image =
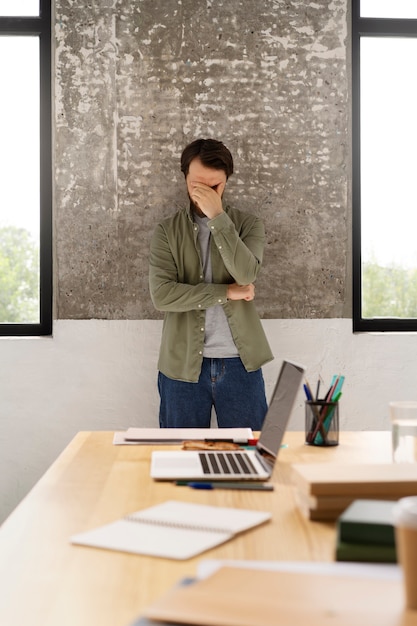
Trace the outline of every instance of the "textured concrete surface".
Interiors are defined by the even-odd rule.
[[[267,245],[263,269],[257,285],[257,307],[264,318],[333,318],[350,316],[350,206],[348,200],[349,171],[347,49],[347,0],[326,0],[319,2],[289,0],[55,0],[55,232],[57,316],[62,319],[151,319],[160,317],[151,304],[147,283],[149,241],[156,222],[185,202],[184,183],[178,166],[181,149],[190,141],[203,135],[223,139],[235,156],[235,172],[225,192],[225,201],[263,217],[267,233]]]

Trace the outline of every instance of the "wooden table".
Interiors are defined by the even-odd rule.
[[[298,509],[290,479],[291,462],[390,462],[390,432],[367,432],[341,433],[340,446],[331,448],[315,448],[304,445],[304,433],[290,432],[285,436],[286,447],[282,448],[273,478],[275,492],[227,491],[198,491],[168,483],[156,483],[149,478],[150,455],[155,446],[114,446],[112,432],[80,432],[6,521],[0,531],[0,625],[5,626],[127,626],[141,614],[141,609],[159,596],[182,577],[195,575],[197,564],[201,558],[334,561],[335,524],[308,521]],[[174,499],[224,506],[233,506],[272,511],[273,520],[191,560],[181,562],[70,545],[69,539],[71,535],[117,519],[128,513],[168,500]]]

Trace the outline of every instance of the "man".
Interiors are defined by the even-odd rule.
[[[160,397],[160,427],[210,427],[212,406],[214,406],[219,427],[249,427],[260,430],[267,408],[264,383],[261,367],[273,357],[253,302],[255,294],[254,283],[262,262],[265,235],[262,222],[254,216],[223,205],[222,199],[227,180],[233,172],[233,160],[230,152],[222,142],[211,139],[199,139],[186,146],[181,157],[181,169],[185,177],[190,205],[158,224],[153,236],[150,251],[150,292],[155,307],[165,313],[158,367],[158,386]]]

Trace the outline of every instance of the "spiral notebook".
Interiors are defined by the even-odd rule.
[[[177,501],[167,501],[160,504],[127,516],[119,520],[86,532],[75,535],[70,539],[73,544],[172,559],[187,559],[227,541],[237,534],[266,522],[271,518],[271,513],[259,511],[196,504]]]

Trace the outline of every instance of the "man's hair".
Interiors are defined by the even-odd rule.
[[[192,160],[196,158],[200,159],[204,166],[214,169],[221,170],[225,172],[227,179],[233,172],[233,159],[231,154],[227,147],[220,141],[212,139],[197,139],[185,147],[181,156],[181,169],[185,177],[188,175],[189,167]]]

